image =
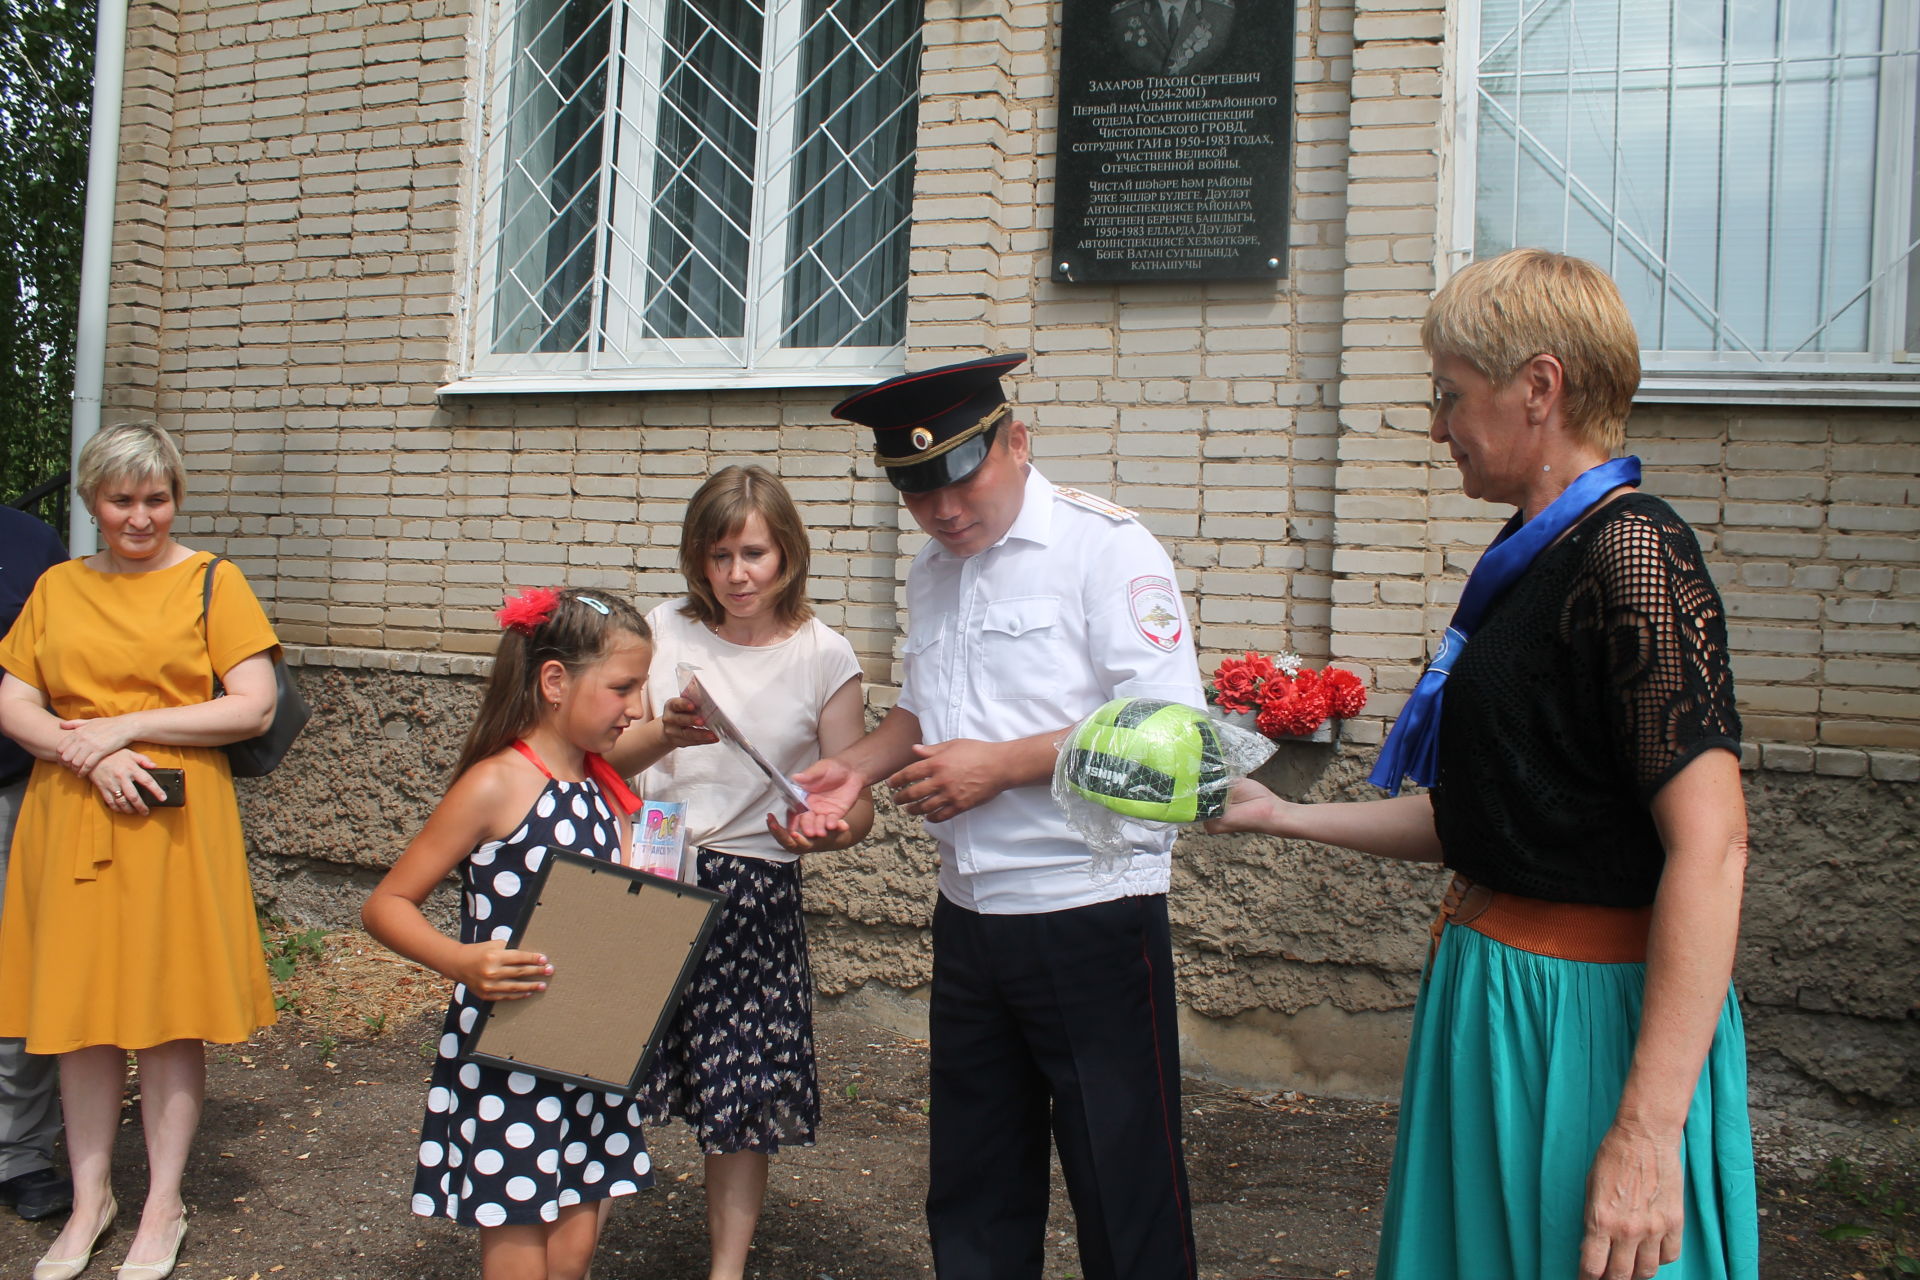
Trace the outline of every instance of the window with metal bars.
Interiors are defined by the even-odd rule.
[[[502,0],[491,13],[480,114],[479,193],[464,391],[739,385],[844,385],[881,378],[902,368],[921,15],[916,0]]]
[[[1484,257],[1527,244],[1591,258],[1611,271],[1632,311],[1644,351],[1643,399],[1860,402],[1920,398],[1920,200],[1916,200],[1916,115],[1920,102],[1920,7],[1911,0],[1470,0],[1458,10],[1462,72],[1457,79],[1454,256]]]

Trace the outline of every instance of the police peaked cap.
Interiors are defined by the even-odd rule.
[[[923,493],[969,478],[987,458],[998,425],[1010,410],[999,378],[1027,361],[1026,353],[999,355],[902,375],[855,393],[830,410],[834,417],[872,428],[875,438],[874,463],[884,469],[894,488],[906,493]]]

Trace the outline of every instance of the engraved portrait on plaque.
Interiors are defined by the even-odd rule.
[[[1227,48],[1234,24],[1234,7],[1230,0],[1126,0],[1111,7],[1110,28],[1114,48],[1125,63],[1143,74],[1155,76],[1183,75],[1207,70]]]

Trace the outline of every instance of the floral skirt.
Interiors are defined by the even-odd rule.
[[[691,1125],[705,1154],[774,1153],[783,1145],[811,1145],[819,1119],[819,1104],[811,1019],[811,979],[802,914],[799,865],[700,851],[697,855],[699,886],[725,895],[711,939],[678,1010],[659,1047],[639,1101],[650,1122],[659,1124],[679,1115]]]

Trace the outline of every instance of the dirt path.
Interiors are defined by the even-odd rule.
[[[475,1234],[407,1211],[413,1154],[438,1019],[433,985],[351,947],[352,958],[292,997],[303,1010],[244,1046],[210,1050],[209,1108],[188,1174],[192,1224],[178,1274],[186,1280],[447,1280],[478,1275]],[[1213,1280],[1370,1278],[1377,1216],[1391,1156],[1393,1109],[1388,1105],[1237,1092],[1187,1080],[1187,1138],[1203,1276]],[[821,1145],[777,1157],[752,1274],[765,1280],[897,1280],[931,1273],[923,1221],[926,1071],[925,1044],[882,1031],[844,1011],[831,1011],[818,1024],[825,1112]],[[598,1280],[696,1280],[706,1274],[699,1155],[678,1126],[654,1136],[657,1188],[618,1203],[595,1266]],[[1875,1236],[1860,1244],[1831,1244],[1814,1233],[1837,1222],[1869,1220],[1858,1199],[1813,1190],[1805,1178],[1763,1162],[1764,1250],[1769,1280],[1875,1279]],[[55,1232],[0,1212],[0,1255],[7,1276],[24,1275]],[[137,1096],[129,1099],[114,1174],[123,1204],[136,1203],[141,1181]],[[1065,1194],[1056,1192],[1047,1280],[1076,1280],[1078,1270]],[[131,1236],[124,1228],[110,1237],[88,1277],[110,1278]]]

